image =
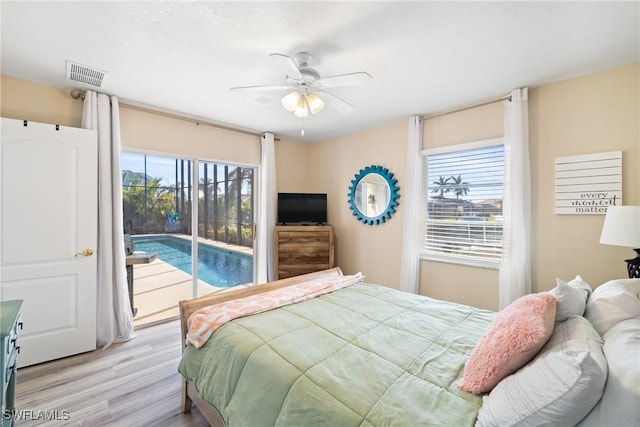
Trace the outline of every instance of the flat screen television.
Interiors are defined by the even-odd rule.
[[[325,224],[327,221],[327,194],[311,193],[278,193],[277,212],[277,222],[280,224]]]

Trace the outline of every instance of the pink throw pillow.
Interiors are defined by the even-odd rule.
[[[488,392],[504,378],[517,370],[531,360],[540,350],[549,339],[553,331],[557,302],[557,297],[547,292],[543,292],[536,294],[531,294],[521,297],[499,312],[472,352],[465,365],[463,377],[458,386],[461,390],[476,394]]]

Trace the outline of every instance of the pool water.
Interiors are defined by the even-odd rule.
[[[248,255],[229,251],[200,243],[198,243],[198,279],[217,287],[228,287],[253,282],[253,257]],[[159,259],[191,275],[192,262],[191,257],[191,241],[168,235],[162,236],[132,237],[136,250],[157,253]]]

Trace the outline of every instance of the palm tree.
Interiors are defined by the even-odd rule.
[[[433,189],[431,193],[438,194],[439,192],[439,198],[444,198],[444,194],[450,192],[451,190],[449,182],[452,177],[446,178],[442,176],[440,176],[438,181],[433,181],[434,186],[435,185],[439,187]]]
[[[144,222],[144,231],[147,233],[158,233],[163,232],[164,228],[166,212],[174,212],[176,209],[173,193],[175,186],[163,186],[161,182],[162,178],[155,178],[150,177],[140,185],[129,185],[127,188],[123,187],[123,213],[125,225],[130,227],[137,218]]]
[[[469,193],[470,189],[467,182],[462,181],[461,175],[456,176],[458,177],[453,176],[449,177],[452,182],[450,190],[456,195],[456,199],[460,199],[460,196],[465,196]]]
[[[237,244],[251,245],[253,240],[251,235],[253,220],[253,169],[230,165],[211,163],[205,163],[205,169],[206,183],[204,177],[200,179],[200,188],[204,199],[208,202],[203,204],[201,211],[203,220],[200,224],[202,228],[201,234],[211,238],[229,243],[233,242]],[[208,177],[207,170],[212,170],[212,178]],[[250,201],[245,200],[246,195],[250,195]],[[207,223],[210,218],[213,219]]]

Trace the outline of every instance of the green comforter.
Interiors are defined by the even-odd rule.
[[[229,427],[296,426],[466,426],[474,424],[482,399],[457,389],[466,359],[494,316],[492,312],[397,291],[381,286],[360,283],[310,300],[232,321],[220,327],[202,348],[187,347],[179,367],[180,373],[195,385],[201,397],[215,406]]]

